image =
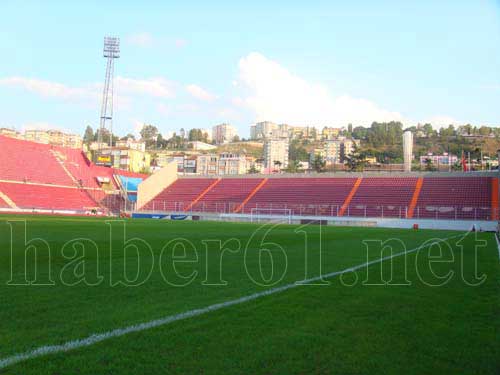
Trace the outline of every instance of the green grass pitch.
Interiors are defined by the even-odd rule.
[[[284,291],[167,324],[112,338],[88,346],[26,359],[0,368],[0,374],[136,374],[141,373],[266,374],[307,373],[330,374],[498,374],[500,369],[500,261],[494,234],[438,231],[306,226],[153,220],[130,220],[110,222],[106,219],[2,216],[0,220],[0,361],[48,345],[56,345],[212,305],[338,271],[346,272],[309,285],[300,285]],[[378,262],[381,258],[419,248],[408,253]],[[372,265],[348,271],[372,260]],[[440,246],[430,244],[441,238]]]

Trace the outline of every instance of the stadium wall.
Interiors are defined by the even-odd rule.
[[[462,231],[468,231],[474,228],[478,231],[496,231],[497,226],[497,222],[493,221],[479,220],[452,220],[418,219],[382,218],[342,217],[318,216],[303,216],[263,215],[253,216],[249,214],[240,214],[234,213],[228,214],[206,213],[193,213],[184,215],[182,219],[189,220],[233,222],[250,222],[259,223],[272,222],[277,223],[304,224],[308,222],[320,222],[327,225],[336,226],[369,227],[413,229],[416,224],[419,229],[451,230]],[[139,213],[133,213],[131,217],[138,218],[165,219],[179,220],[178,214],[172,213],[161,213],[155,212],[147,213],[141,212]]]
[[[160,170],[149,177],[142,182],[138,185],[137,196],[137,209],[140,209],[160,193],[167,187],[177,180],[177,162],[171,162]]]

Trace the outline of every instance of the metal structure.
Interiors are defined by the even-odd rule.
[[[109,134],[109,146],[112,146],[113,132],[112,125],[113,111],[114,67],[114,60],[120,57],[120,42],[119,38],[113,37],[105,37],[104,40],[103,57],[107,58],[107,62],[105,79],[103,91],[100,120],[100,125],[98,135],[98,147],[101,149],[105,134]]]

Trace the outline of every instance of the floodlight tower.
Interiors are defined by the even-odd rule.
[[[114,71],[114,60],[120,57],[120,42],[119,38],[113,37],[104,37],[104,44],[103,55],[107,60],[106,73],[103,91],[100,120],[100,126],[98,136],[99,149],[101,149],[101,145],[104,140],[103,135],[106,130],[109,131],[109,145],[112,146],[112,142],[113,134],[112,130],[113,104],[113,93]]]

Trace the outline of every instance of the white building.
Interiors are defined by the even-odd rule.
[[[345,161],[345,159],[353,153],[355,148],[358,143],[357,141],[349,138],[341,137],[336,138],[338,139],[328,140],[324,140],[324,150],[323,154],[327,163],[341,163]]]
[[[134,139],[130,137],[125,140],[118,140],[116,143],[116,147],[122,147],[139,151],[145,152],[145,142],[141,141],[134,140]]]
[[[235,136],[237,136],[237,132],[236,128],[227,123],[223,123],[215,126],[212,129],[212,138],[215,142],[217,144],[222,144],[232,142]]]
[[[290,128],[288,124],[277,124],[273,122],[267,121],[262,122],[250,126],[250,138],[253,140],[260,140],[272,138],[276,139],[281,138],[290,138]]]
[[[403,134],[403,145],[404,167],[404,171],[406,172],[410,172],[411,170],[411,165],[413,157],[413,133],[410,131],[405,131]]]
[[[282,169],[288,167],[288,163],[289,143],[288,139],[282,138],[284,139],[267,139],[264,144],[264,164],[265,168],[272,170],[273,169]]]
[[[246,174],[248,167],[247,158],[243,155],[228,153],[222,153],[219,155],[214,154],[198,155],[197,158],[197,166],[196,173],[202,175],[231,175]]]

